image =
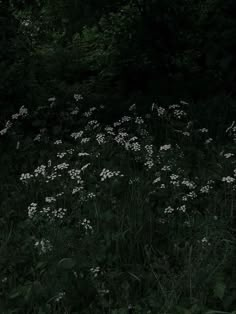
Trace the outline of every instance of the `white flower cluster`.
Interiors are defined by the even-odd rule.
[[[54,197],[45,197],[45,202],[48,203],[56,202],[56,198]]]
[[[78,153],[79,158],[80,157],[85,156],[89,156],[91,154],[84,152],[80,152],[82,153]]]
[[[50,241],[46,239],[42,239],[41,241],[36,241],[35,243],[35,247],[39,249],[40,250],[40,254],[44,254],[52,250],[53,247],[52,246]]]
[[[71,137],[75,139],[76,140],[78,138],[82,137],[82,136],[84,132],[85,131],[78,131],[80,132],[75,132],[71,134]]]
[[[183,202],[184,201],[188,201],[188,199],[192,199],[191,200],[196,198],[197,196],[197,194],[193,191],[190,192],[182,197]]]
[[[124,122],[128,122],[132,120],[133,119],[129,116],[124,116],[123,118],[122,116],[121,122],[123,123]]]
[[[37,177],[39,175],[45,176],[46,174],[46,166],[45,165],[41,165],[37,167],[34,171],[34,176]]]
[[[179,179],[178,181],[179,175],[173,174],[171,176],[170,174],[170,179],[171,179],[170,183],[173,185],[178,187],[180,184]]]
[[[110,126],[106,126],[105,129],[106,132],[111,135],[115,135],[114,131],[113,133],[114,128]]]
[[[169,165],[165,165],[160,169],[163,171],[171,171],[171,167]]]
[[[62,140],[57,140],[53,143],[56,145],[62,144]]]
[[[81,180],[81,175],[80,177],[81,171],[82,170],[76,169],[72,169],[68,171],[68,175],[69,174],[71,179],[74,180]]]
[[[66,156],[67,153],[65,152],[60,152],[62,153],[57,153],[57,157],[61,159],[65,156]]]
[[[96,267],[94,268],[90,268],[90,271],[95,278],[99,276],[98,275],[100,272],[100,267]]]
[[[167,144],[162,146],[161,146],[159,150],[162,151],[166,151],[171,149],[171,144]]]
[[[209,246],[211,245],[207,238],[205,237],[203,237],[201,241],[201,242],[204,247]]]
[[[51,215],[49,216],[53,215],[54,218],[63,219],[67,211],[67,209],[63,208],[57,208],[59,209],[55,209],[51,211]]]
[[[145,167],[146,165],[148,169],[151,169],[154,165],[154,163],[152,159],[148,159],[144,164]]]
[[[202,128],[198,130],[199,132],[203,133],[207,133],[208,131],[208,129],[206,128]]]
[[[65,292],[59,292],[55,298],[55,302],[57,302],[57,303],[61,301],[64,297],[65,296]]]
[[[86,130],[89,130],[91,126],[93,130],[99,127],[100,125],[100,123],[96,120],[91,120],[90,122],[89,120],[87,127],[86,125]]]
[[[209,185],[207,185],[200,188],[200,193],[204,194],[208,194],[209,193],[211,188],[213,188]]]
[[[33,177],[35,176],[29,173],[22,173],[20,177],[20,180],[24,183],[28,182],[26,181],[32,178]]]
[[[3,134],[7,133],[8,129],[10,129],[12,125],[13,124],[9,121],[8,120],[5,126],[5,128],[0,131],[0,135],[5,135]]]
[[[163,107],[158,106],[157,109],[157,113],[159,117],[161,117],[165,115],[166,111]]]
[[[214,140],[212,138],[208,138],[205,142],[205,144],[208,144],[212,142]]]
[[[89,232],[93,232],[93,228],[91,224],[90,220],[85,218],[81,223],[80,221],[80,225],[82,225],[86,232],[86,233]]]
[[[222,180],[222,182],[231,183],[233,183],[235,180],[235,178],[228,176],[227,177],[223,177]]]
[[[176,109],[180,108],[180,105],[176,104],[172,104],[174,105],[170,105],[169,108],[170,109]]]
[[[129,142],[133,139],[129,140],[129,141],[125,143],[125,146],[126,150],[137,151],[135,152],[140,151],[141,151],[141,145],[137,142],[132,142],[134,143]]]
[[[224,157],[227,159],[234,156],[234,154],[232,153],[227,153],[223,155],[225,156]]]
[[[97,141],[99,145],[106,143],[105,138],[105,134],[101,133],[100,133],[96,135],[96,141]]]
[[[173,208],[170,206],[168,206],[168,207],[164,209],[164,213],[166,214],[170,214],[174,212],[174,208]]]
[[[59,164],[53,167],[53,168],[55,171],[59,170],[63,170],[68,168],[69,166],[69,164],[64,162],[64,163]]]
[[[75,194],[84,189],[84,187],[82,186],[78,187],[74,187],[72,191],[72,194]],[[81,182],[83,182],[82,180]]]
[[[17,113],[12,115],[12,119],[18,119],[20,117],[24,117],[28,115],[28,109],[23,106],[21,108],[20,106],[19,113]]]
[[[31,220],[36,213],[37,205],[37,204],[38,203],[31,203],[28,207],[28,216]]]
[[[179,207],[178,206],[177,210],[182,212],[185,213],[186,211],[186,205],[183,205]]]
[[[82,138],[81,140],[81,144],[82,144],[86,143],[90,141],[90,138]]]
[[[176,118],[180,119],[185,116],[187,115],[185,111],[177,109],[175,109],[173,113],[175,117],[178,117]]]
[[[153,154],[153,145],[152,144],[150,145],[145,145],[145,148],[149,157],[151,157]]]
[[[125,139],[128,135],[128,133],[124,132],[119,132],[118,135],[113,139],[119,144],[125,145],[126,144],[126,140]]]
[[[195,189],[196,188],[196,184],[193,182],[186,179],[185,178],[182,182],[182,185],[184,185],[190,189]]]
[[[92,107],[92,109],[91,107],[89,111],[84,113],[83,116],[88,117],[90,117],[92,114],[94,110],[95,112],[96,108],[97,107]]]
[[[111,178],[115,176],[119,176],[123,177],[124,175],[119,172],[121,171],[111,171],[107,169],[104,168],[100,174],[101,180],[101,181],[105,181],[107,178]]]
[[[79,113],[79,108],[77,106],[71,111],[71,115],[75,115]]]
[[[78,101],[83,99],[83,96],[80,94],[74,94],[74,98],[77,103]]]
[[[92,199],[96,197],[96,194],[92,192],[89,192],[87,195],[88,200],[89,199]]]
[[[141,118],[143,117],[136,117],[135,122],[137,124],[143,124],[144,122],[145,121]]]

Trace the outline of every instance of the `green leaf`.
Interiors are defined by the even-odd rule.
[[[64,258],[60,260],[58,264],[58,266],[64,269],[68,269],[68,270],[73,268],[76,264],[76,262],[71,258]]]
[[[219,282],[215,285],[214,290],[214,296],[220,299],[221,300],[223,299],[225,292],[226,286],[223,282]]]

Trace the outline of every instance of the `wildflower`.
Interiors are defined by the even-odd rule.
[[[99,145],[106,143],[105,138],[105,134],[100,133],[96,135],[96,139]]]
[[[53,143],[56,145],[62,144],[62,140],[57,140]]]
[[[136,109],[136,104],[134,104],[129,107],[129,111],[135,111]]]
[[[37,248],[40,250],[40,254],[44,254],[47,253],[47,252],[52,250],[52,246],[49,240],[45,239],[40,240],[42,241],[36,241],[35,246]]]
[[[56,198],[54,197],[46,197],[45,200],[45,202],[49,203],[56,202]]]
[[[229,158],[235,155],[232,153],[227,153],[223,155],[225,156],[224,157],[228,159]]]
[[[74,94],[74,97],[75,101],[78,101],[83,99],[83,96],[80,94]]]
[[[55,299],[55,303],[56,301],[57,303],[60,302],[61,299],[65,296],[65,292],[59,292]]]
[[[48,99],[49,102],[53,102],[57,99],[54,97],[52,97]]]
[[[199,132],[203,133],[207,133],[208,131],[208,129],[206,128],[203,128],[199,129]]]
[[[164,213],[166,214],[170,214],[174,212],[174,208],[173,208],[169,206],[168,207],[164,209]]]
[[[205,144],[208,144],[212,142],[214,140],[212,138],[208,138],[205,142]]]
[[[228,176],[227,177],[223,177],[222,179],[222,183],[223,182],[231,183],[235,181],[236,180],[232,177]]]
[[[31,220],[36,213],[37,205],[37,204],[38,203],[31,203],[28,207],[28,216]]]
[[[80,132],[75,132],[71,134],[71,137],[75,139],[80,138],[83,134],[85,132],[81,131],[78,131]]]

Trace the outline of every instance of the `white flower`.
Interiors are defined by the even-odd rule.
[[[232,177],[228,176],[227,177],[223,177],[222,180],[224,182],[231,183],[235,181],[236,180]]]
[[[52,97],[48,99],[49,102],[53,102],[57,99],[54,97]]]
[[[136,104],[134,104],[129,107],[129,111],[135,111],[136,109]]]
[[[65,296],[65,292],[59,292],[55,299],[55,303],[56,301],[57,303],[60,302],[61,299]]]
[[[161,117],[165,115],[166,111],[163,107],[157,107],[157,112],[159,117]]]
[[[52,246],[49,240],[45,239],[40,240],[42,241],[36,241],[35,246],[37,248],[40,250],[40,254],[44,254],[47,253],[47,252],[52,250]]]
[[[81,140],[81,144],[86,143],[90,141],[90,138],[82,138]]]
[[[164,209],[164,213],[166,214],[170,214],[174,212],[174,208],[173,208],[169,206],[168,207]]]
[[[207,133],[208,131],[208,129],[206,128],[203,128],[199,129],[199,132],[203,133]]]
[[[144,122],[144,121],[141,117],[137,117],[135,120],[135,123],[139,124],[143,124]]]
[[[229,158],[235,155],[232,153],[227,153],[223,155],[225,156],[224,157],[228,159]]]
[[[100,133],[96,135],[96,139],[99,145],[106,143],[105,138],[105,134]]]
[[[178,206],[177,210],[182,212],[185,213],[186,211],[186,205],[183,205],[179,207]]]
[[[147,160],[144,164],[144,165],[148,167],[148,169],[151,169],[154,165],[154,163],[152,159]]]
[[[84,99],[82,98],[84,97],[80,94],[74,94],[74,99],[77,101]]]
[[[45,200],[45,202],[49,203],[56,202],[56,198],[54,197],[46,197]]]
[[[38,203],[31,203],[28,207],[28,216],[31,220],[36,213],[37,205],[37,204]]]
[[[160,147],[160,151],[164,151],[162,150],[166,151],[170,149],[171,149],[171,144],[168,144],[164,145]]]
[[[205,142],[205,144],[208,144],[212,142],[214,140],[212,138],[208,138]]]
[[[82,153],[78,153],[78,155],[79,157],[84,156],[89,156],[91,154],[84,152],[80,152]]]
[[[32,174],[28,173],[23,173],[22,175],[21,173],[20,180],[25,183],[26,183],[26,181],[32,178],[33,177],[34,177]]]
[[[62,140],[57,140],[53,143],[56,145],[62,144]]]
[[[154,184],[161,181],[161,179],[162,178],[158,177],[151,183]]]
[[[85,131],[78,131],[80,132],[75,132],[71,134],[71,137],[75,139],[82,137],[82,136],[84,132]]]

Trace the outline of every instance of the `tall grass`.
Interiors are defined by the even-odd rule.
[[[1,149],[6,151],[2,156],[0,241],[0,312],[5,314],[16,313],[107,313],[111,314],[136,313],[186,314],[191,313],[233,313],[236,309],[236,293],[234,265],[234,233],[236,173],[235,158],[236,127],[232,124],[225,132],[225,144],[217,143],[208,130],[189,115],[191,105],[183,101],[165,108],[152,104],[150,112],[143,116],[139,115],[134,104],[126,114],[117,121],[108,125],[99,122],[99,118],[107,108],[85,108],[81,95],[75,95],[68,110],[58,108],[55,97],[50,99],[48,104],[31,113],[23,106],[1,129]]]

